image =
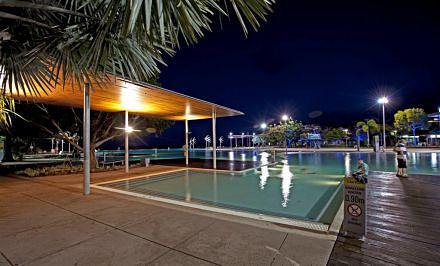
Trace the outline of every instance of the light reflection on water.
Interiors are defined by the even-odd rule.
[[[268,160],[269,154],[264,152],[260,154],[261,158],[261,163],[263,166],[261,167],[260,184],[259,182],[260,189],[262,189],[263,190],[267,182],[268,176],[269,178]]]
[[[287,203],[289,200],[289,196],[292,185],[292,181],[293,175],[291,171],[290,172],[290,167],[287,160],[283,160],[283,164],[281,173],[282,183],[281,188],[283,197],[283,201],[281,205],[284,207],[287,207]]]

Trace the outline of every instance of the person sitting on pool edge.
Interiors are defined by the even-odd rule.
[[[369,167],[362,159],[359,159],[358,162],[357,171],[356,171],[352,173],[352,177],[356,179],[357,181],[361,183],[366,184],[368,183],[368,179]]]

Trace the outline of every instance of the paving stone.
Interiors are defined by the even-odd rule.
[[[261,228],[247,225],[229,222],[220,221],[213,224],[177,247],[178,250],[182,250],[191,254],[222,265],[270,265],[279,248],[286,234],[281,232]]]
[[[168,249],[164,247],[117,230],[114,230],[101,236],[85,241],[80,244],[70,247],[51,255],[32,262],[31,265],[120,265],[147,265],[147,264],[168,251]]]
[[[172,251],[171,251],[162,256],[158,259],[154,261],[151,265],[158,266],[166,265],[183,266],[203,266],[216,265],[205,261],[185,254],[180,252]]]
[[[0,249],[12,262],[20,264],[34,260],[40,257],[43,257],[85,240],[103,233],[111,229],[108,227],[78,216],[77,216],[69,220],[63,220],[34,229],[23,231],[22,232],[0,238]],[[32,223],[31,219],[28,223]]]
[[[127,227],[124,230],[164,244],[173,247],[177,245],[198,232],[209,224],[214,222],[214,219],[198,215],[166,209],[166,210],[154,215],[143,221]]]

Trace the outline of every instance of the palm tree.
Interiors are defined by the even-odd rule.
[[[235,14],[234,18],[238,21],[247,36],[249,25],[256,31],[271,11],[273,0],[157,0],[153,1],[149,0],[44,0],[24,1],[6,0],[0,2],[0,81],[2,90],[12,90],[15,86],[21,93],[36,95],[40,93],[38,88],[44,89],[43,93],[50,91],[55,82],[64,84],[68,81],[82,86],[84,82],[98,82],[106,78],[108,73],[137,81],[147,81],[159,73],[159,65],[165,65],[163,55],[173,55],[183,42],[187,44],[194,44],[207,32],[212,30],[213,21],[216,15],[224,15]]]
[[[10,128],[12,124],[12,116],[17,115],[15,112],[15,104],[13,100],[8,98],[4,96],[0,96],[0,129],[5,132],[6,138],[5,136],[4,145],[4,151],[2,161],[4,162],[9,161],[13,161],[13,159],[11,147],[12,141],[12,137],[9,131]]]
[[[7,130],[12,124],[12,117],[13,115],[17,115],[15,112],[15,104],[13,99],[8,98],[4,96],[0,96],[0,128]]]
[[[362,121],[357,122],[356,126],[357,130],[357,134],[358,136],[361,132],[365,132],[367,135],[367,147],[370,147],[370,134],[373,134],[379,132],[379,126],[374,119],[369,119],[368,121],[366,118],[366,122]],[[359,133],[358,131],[359,129]]]

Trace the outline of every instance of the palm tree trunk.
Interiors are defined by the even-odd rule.
[[[367,147],[370,147],[370,141],[369,130],[367,130],[366,134],[367,132]]]
[[[357,151],[360,151],[360,138],[358,134],[357,139]]]
[[[4,153],[3,157],[2,162],[13,162],[14,160],[12,150],[12,135],[8,132],[6,132],[6,134],[4,144]]]

